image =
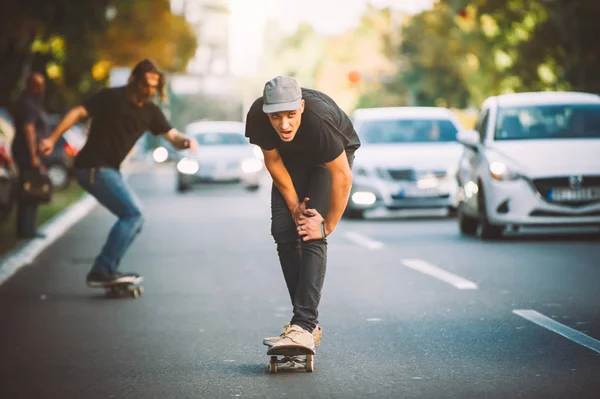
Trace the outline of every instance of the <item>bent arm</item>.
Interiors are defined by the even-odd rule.
[[[63,117],[56,126],[52,132],[49,137],[53,142],[56,142],[60,136],[74,125],[81,120],[88,118],[89,115],[88,112],[84,106],[81,105],[73,108],[69,111]]]
[[[329,209],[324,221],[326,235],[329,235],[335,228],[339,222],[345,210],[349,198],[352,181],[352,175],[345,151],[343,151],[337,158],[332,161],[324,164],[329,170],[331,177],[331,188]]]
[[[189,146],[189,138],[175,128],[171,128],[166,134],[161,135],[176,148],[180,150],[187,149]]]
[[[276,187],[282,195],[291,213],[293,214],[295,209],[300,205],[298,196],[288,171],[284,164],[278,149],[268,150],[263,150],[265,165],[271,176]]]

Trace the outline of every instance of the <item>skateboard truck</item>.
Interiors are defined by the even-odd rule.
[[[273,346],[268,350],[267,354],[270,358],[268,369],[269,373],[276,373],[280,370],[288,370],[293,371],[304,370],[308,372],[314,372],[314,359],[315,351],[303,346],[291,346],[279,347]]]

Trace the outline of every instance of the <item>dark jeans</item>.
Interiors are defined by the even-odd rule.
[[[107,239],[100,253],[96,258],[91,271],[98,272],[113,271],[117,269],[122,258],[142,228],[143,222],[140,202],[125,182],[119,170],[108,168],[95,168],[93,169],[76,169],[76,178],[81,186],[98,200],[98,202],[119,218],[111,229]]]
[[[274,184],[272,185],[271,204],[272,219],[271,232],[276,243],[281,266],[293,307],[293,316],[291,323],[299,326],[308,331],[312,331],[318,323],[318,308],[326,271],[327,251],[327,239],[304,241],[300,240],[294,221],[283,197]],[[286,165],[299,199],[309,198],[308,208],[316,209],[324,218],[327,214],[330,198],[331,177],[327,168],[323,165],[312,166]],[[350,156],[349,161],[351,166],[354,157]]]
[[[32,238],[36,236],[37,232],[37,218],[39,206],[39,203],[30,201],[23,201],[20,192],[23,186],[22,176],[24,175],[25,171],[31,169],[31,160],[26,156],[24,159],[17,159],[21,162],[16,162],[17,168],[19,174],[18,183],[16,230],[17,237],[22,238]]]

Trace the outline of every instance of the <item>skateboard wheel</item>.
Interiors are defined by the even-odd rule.
[[[137,298],[139,295],[139,291],[138,289],[134,289],[132,292],[132,296],[135,298]]]
[[[310,354],[306,356],[306,371],[309,372],[313,372],[314,370],[314,360],[313,355],[310,355]]]
[[[269,364],[268,371],[269,369],[269,373],[277,373],[278,369],[278,366],[277,357],[271,357]]]
[[[139,293],[139,295],[142,295],[144,291],[144,288],[140,286],[138,289]]]

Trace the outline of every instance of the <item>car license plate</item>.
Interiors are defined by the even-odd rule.
[[[430,197],[434,197],[439,195],[439,190],[436,188],[430,188],[422,189],[415,187],[406,187],[408,188],[403,188],[399,190],[398,196],[402,198],[415,198]]]
[[[552,201],[561,202],[568,202],[589,201],[600,200],[600,187],[591,187],[589,188],[573,189],[555,188],[548,190],[548,199]]]

